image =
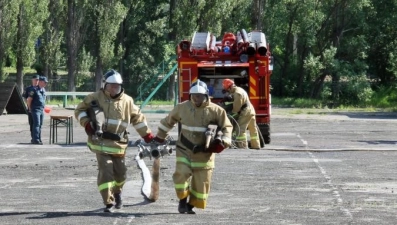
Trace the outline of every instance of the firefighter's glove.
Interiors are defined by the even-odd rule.
[[[206,150],[209,152],[215,153],[219,153],[223,151],[225,149],[225,145],[224,145],[222,140],[220,139],[215,139],[210,145],[208,149]]]
[[[95,134],[95,132],[96,132],[91,123],[92,122],[87,122],[85,125],[85,130],[86,134],[90,136]]]
[[[152,133],[150,133],[148,134],[143,137],[142,137],[146,143],[149,143],[153,141],[154,137]]]

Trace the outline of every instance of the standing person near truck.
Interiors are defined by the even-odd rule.
[[[237,118],[237,122],[239,126],[239,132],[236,137],[236,145],[240,148],[247,149],[248,147],[246,133],[247,127],[250,132],[250,148],[255,149],[260,149],[260,144],[256,122],[256,115],[255,110],[252,105],[249,99],[247,92],[242,88],[236,86],[233,80],[229,79],[224,79],[222,84],[224,91],[228,92],[232,95],[233,103],[233,108],[231,114],[234,118]]]
[[[44,115],[44,111],[46,96],[45,88],[48,82],[47,78],[44,76],[40,76],[39,79],[38,86],[34,87],[32,87],[29,91],[27,95],[27,102],[28,112],[31,114],[32,118],[32,138],[31,143],[34,144],[43,145],[41,138],[41,127],[43,123]]]
[[[206,207],[209,194],[215,158],[215,153],[219,153],[231,145],[231,140],[232,126],[224,109],[216,104],[210,102],[209,94],[206,84],[199,80],[193,83],[189,91],[190,99],[175,106],[167,116],[160,121],[156,138],[157,142],[162,143],[176,123],[180,122],[181,128],[178,140],[176,144],[176,167],[173,176],[174,186],[179,202],[178,209],[179,213],[195,214],[193,207],[205,209]],[[214,139],[207,149],[205,145],[208,135],[208,129],[213,123],[223,134]]]
[[[26,104],[29,92],[34,88],[38,86],[39,80],[39,75],[33,75],[31,81],[31,85],[25,88],[23,93],[22,96],[25,100]],[[33,143],[33,121],[31,112],[28,109],[28,119],[30,130],[31,143]]]
[[[104,87],[98,91],[89,95],[84,98],[83,102],[79,103],[75,110],[75,117],[84,128],[88,136],[87,144],[90,150],[96,154],[98,169],[97,185],[105,205],[104,212],[113,212],[115,208],[119,210],[122,206],[121,194],[123,186],[126,181],[126,170],[125,159],[126,149],[128,145],[128,134],[127,130],[129,123],[133,126],[141,137],[148,143],[153,140],[153,135],[147,125],[146,117],[141,112],[139,107],[134,104],[133,98],[126,94],[122,86],[123,81],[121,76],[116,70],[110,70],[104,76]],[[96,118],[95,112],[104,116],[100,118]],[[93,113],[90,110],[98,110]]]

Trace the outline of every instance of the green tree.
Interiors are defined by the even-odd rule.
[[[64,40],[64,35],[65,25],[61,21],[66,21],[66,8],[65,4],[61,1],[57,0],[50,0],[48,7],[48,9],[51,13],[47,20],[45,21],[44,25],[45,31],[41,38],[43,43],[42,44],[41,59],[44,69],[43,74],[48,77],[52,77],[53,72],[57,75],[57,70],[61,65],[63,57],[63,54],[61,50],[61,45]]]
[[[12,45],[13,41],[15,37],[16,31],[17,18],[19,1],[15,0],[2,0],[0,3],[0,82],[5,79],[4,70],[3,71],[5,58],[8,54]]]
[[[93,15],[93,28],[92,45],[93,55],[95,59],[95,77],[96,89],[99,90],[102,85],[103,70],[112,67],[119,61],[124,50],[123,50],[121,45],[116,45],[115,41],[120,28],[120,26],[126,15],[128,10],[124,4],[120,1],[114,0],[109,1],[105,0],[98,1],[96,0],[91,3]],[[115,54],[117,48],[120,55],[116,56]]]
[[[370,65],[369,72],[372,78],[378,79],[381,85],[392,85],[396,82],[397,74],[397,39],[396,41],[397,33],[397,16],[396,12],[397,4],[397,0],[371,0],[374,10],[368,10],[367,24],[364,35],[365,35],[368,45],[369,50],[368,55],[368,64]]]
[[[34,62],[36,54],[35,51],[35,43],[43,32],[43,27],[42,25],[49,15],[48,6],[49,0],[23,0],[19,5],[17,20],[17,34],[15,42],[15,49],[14,49],[17,61],[16,62],[17,77],[16,78],[17,83],[22,91],[23,87],[23,70],[24,66],[30,65]]]
[[[276,57],[277,67],[272,81],[276,81],[276,94],[282,96],[286,95],[297,96],[308,96],[315,98],[320,96],[325,79],[329,75],[332,79],[332,100],[337,102],[340,96],[340,77],[349,80],[351,76],[362,76],[365,71],[366,43],[362,36],[362,30],[366,23],[366,9],[372,7],[367,0],[356,0],[352,1],[340,0],[322,2],[318,1],[307,1],[302,5],[300,1],[286,0],[282,2],[269,1],[272,9],[278,12],[271,18],[271,38],[273,42],[273,53]],[[316,69],[307,70],[310,65],[320,65]],[[310,62],[317,63],[304,65]],[[312,73],[317,70],[317,74]],[[333,52],[335,54],[327,54]]]
[[[155,78],[153,76],[157,75],[162,71],[158,67],[163,60],[168,60],[170,56],[175,53],[175,46],[170,47],[170,43],[167,39],[169,31],[170,30],[168,25],[169,19],[169,0],[149,0],[151,1],[138,2],[129,8],[129,13],[123,23],[124,39],[129,41],[124,45],[125,49],[123,57],[123,69],[127,91],[134,96],[138,96],[138,89],[141,85],[145,85],[150,80]],[[165,86],[159,91],[166,97]]]
[[[68,91],[75,91],[76,86],[75,82],[78,71],[79,61],[79,55],[82,51],[84,42],[87,36],[86,34],[90,23],[90,19],[87,15],[89,10],[90,4],[87,3],[87,1],[73,0],[67,0],[67,19],[66,34],[67,58],[68,80]]]

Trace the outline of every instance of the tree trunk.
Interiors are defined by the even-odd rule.
[[[174,13],[176,9],[176,0],[170,0],[169,22],[169,26],[171,29],[169,33],[168,34],[168,38],[171,43],[177,44],[176,42],[177,32],[177,26],[175,26],[175,21]],[[175,85],[177,85],[175,80],[175,76],[173,75],[171,75],[169,79],[168,92],[168,99],[169,101],[174,99],[175,97]],[[171,66],[173,66],[175,62],[173,62],[172,61]]]
[[[312,91],[311,94],[311,98],[317,99],[319,96],[321,92],[325,78],[326,78],[326,73],[324,72],[321,76],[317,77],[313,85]]]
[[[298,97],[304,97],[305,94],[304,85],[305,72],[304,65],[304,59],[305,59],[307,55],[308,49],[305,42],[302,47],[301,45],[301,51],[299,59],[297,56],[297,65],[299,65],[298,73],[298,77],[297,90]]]
[[[21,56],[17,56],[16,68],[17,70],[16,78],[16,82],[18,86],[19,88],[20,86],[21,92],[22,93],[24,88],[23,81],[23,60]]]
[[[22,93],[24,89],[23,80],[23,58],[22,54],[17,51],[17,56],[16,68],[17,72],[16,77],[16,82],[21,92]],[[22,18],[22,6],[20,6],[19,10],[20,12],[18,16],[17,27],[18,25],[17,36],[17,44],[19,48],[20,46],[20,42],[22,38],[23,22]]]
[[[172,74],[169,79],[168,92],[168,99],[166,100],[171,101],[175,99],[175,84],[176,86],[175,74]]]
[[[102,67],[102,62],[101,58],[98,53],[96,62],[95,77],[96,91],[100,90],[100,89],[102,86],[102,78],[103,74]],[[99,46],[98,47],[99,49]]]
[[[262,30],[262,21],[263,7],[264,3],[263,0],[254,0],[252,10],[253,8],[253,12],[251,15],[251,26],[258,30]]]
[[[77,56],[77,46],[75,34],[77,33],[75,24],[77,23],[76,21],[75,14],[74,9],[75,11],[75,5],[74,0],[68,0],[68,12],[66,38],[67,36],[67,52],[68,56],[67,60],[68,72],[68,91],[75,91],[75,76],[77,68],[76,62]]]

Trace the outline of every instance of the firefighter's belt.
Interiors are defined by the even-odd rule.
[[[180,138],[181,143],[194,153],[203,152],[205,151],[205,146],[203,145],[196,145],[191,142],[181,134],[181,140]]]
[[[112,133],[108,132],[103,132],[103,135],[102,133],[101,138],[106,139],[115,140],[113,141],[127,142],[127,139],[124,138],[117,134]]]

